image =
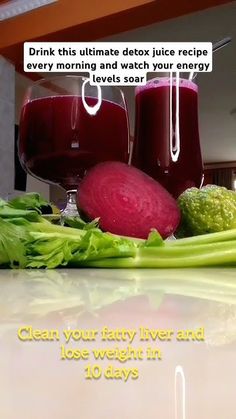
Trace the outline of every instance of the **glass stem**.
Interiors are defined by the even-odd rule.
[[[63,212],[62,213],[62,222],[65,217],[78,217],[79,215],[77,207],[76,199],[77,191],[76,189],[74,190],[69,190],[65,193],[67,193],[67,203],[65,208]]]

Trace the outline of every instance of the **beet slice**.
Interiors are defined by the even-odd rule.
[[[180,221],[180,211],[174,198],[156,181],[141,171],[124,163],[115,162],[102,162],[93,167],[86,175],[82,181],[78,190],[77,201],[79,209],[91,220],[98,217],[100,218],[100,226],[104,231],[108,231],[115,234],[146,239],[151,229],[156,228],[164,239],[174,233]]]

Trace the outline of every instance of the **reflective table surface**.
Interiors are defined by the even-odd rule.
[[[133,419],[234,419],[236,409],[236,268],[222,269],[168,270],[110,270],[0,271],[0,417],[4,419]],[[106,352],[111,359],[94,359],[94,353],[100,349],[113,351]]]

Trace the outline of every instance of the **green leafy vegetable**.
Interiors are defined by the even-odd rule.
[[[32,210],[36,211],[40,214],[45,212],[47,213],[51,213],[53,212],[51,204],[40,195],[41,194],[35,193],[27,193],[25,194],[17,197],[9,201],[9,205],[14,208],[24,210]]]
[[[150,234],[149,235],[147,240],[143,242],[142,246],[145,247],[154,247],[162,245],[164,245],[164,242],[161,236],[156,230],[152,230]]]
[[[0,199],[0,217],[3,218],[15,218],[22,217],[27,219],[31,221],[37,221],[39,216],[37,212],[34,210],[30,210],[18,209],[13,207],[8,203]]]
[[[143,246],[136,249],[135,257],[118,258],[114,261],[110,258],[100,260],[84,262],[87,267],[118,268],[187,268],[198,267],[234,265],[236,264],[236,240],[228,241],[202,245],[198,245],[182,246],[181,244],[178,246],[169,246],[166,242],[164,246],[154,247],[147,247]],[[236,236],[236,229],[235,231],[235,238]]]
[[[82,219],[80,217],[72,216],[74,217],[69,216],[65,216],[67,217],[64,217],[64,225],[65,225],[69,227],[80,229],[91,230],[89,229],[94,229],[98,228],[99,224],[99,219],[97,218],[92,221],[87,223]]]
[[[23,241],[27,238],[25,233],[23,238],[21,230],[16,227],[17,226],[12,225],[0,218],[0,266],[18,267],[23,268],[26,266],[26,259],[25,254],[26,250],[24,246]]]
[[[36,210],[18,209],[0,199],[0,266],[28,268],[55,268],[64,266],[73,267],[129,268],[182,268],[216,266],[227,266],[236,264],[236,229],[170,241],[164,241],[157,231],[153,230],[146,241],[105,233],[100,230],[97,225],[97,219],[88,225],[79,219],[71,219],[71,224],[77,228],[56,225],[45,219]]]
[[[64,227],[60,228],[65,230],[56,232],[55,228],[53,232],[30,232],[31,240],[27,247],[27,267],[48,268],[55,268],[59,266],[83,266],[84,261],[98,260],[109,257],[125,257],[136,254],[135,253],[136,244],[131,241],[104,233],[100,231],[87,230],[76,230],[76,234],[72,229]]]

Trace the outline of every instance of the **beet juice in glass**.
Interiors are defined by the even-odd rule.
[[[115,86],[91,86],[88,79],[80,76],[61,76],[42,80],[34,84],[28,89],[21,112],[19,139],[19,156],[25,170],[34,176],[49,183],[57,184],[67,191],[67,205],[65,215],[78,215],[76,205],[76,194],[79,183],[88,169],[97,163],[109,160],[128,162],[129,148],[129,133],[127,109],[122,91]]]
[[[178,77],[173,78],[171,76],[158,78],[151,80],[144,86],[140,86],[136,88],[136,112],[135,135],[132,164],[145,172],[158,181],[176,198],[186,189],[193,186],[200,187],[203,179],[203,168],[199,136],[198,117],[198,86],[193,82],[186,79],[182,79]]]

